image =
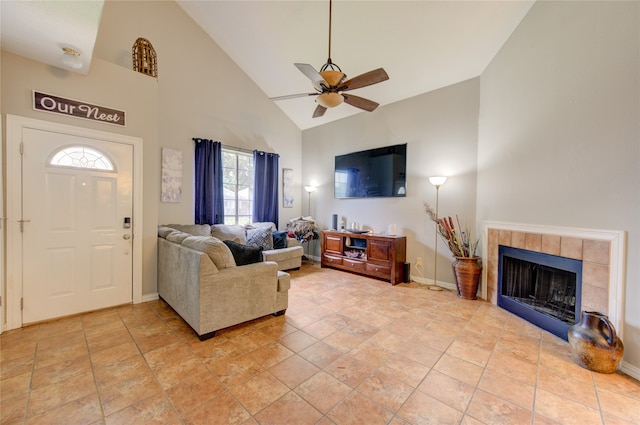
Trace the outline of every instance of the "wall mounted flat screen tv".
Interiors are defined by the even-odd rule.
[[[391,146],[378,148],[341,155],[335,157],[334,192],[335,198],[361,198],[384,197],[406,197],[406,153],[407,143]]]

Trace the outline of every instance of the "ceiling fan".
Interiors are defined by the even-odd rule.
[[[357,76],[348,80],[338,65],[331,61],[331,33],[332,11],[332,0],[329,0],[329,37],[327,62],[317,71],[309,64],[298,63],[294,64],[301,72],[311,80],[316,92],[288,95],[271,98],[271,100],[280,100],[310,96],[316,96],[317,106],[313,114],[313,118],[323,116],[327,109],[337,106],[344,102],[361,109],[371,112],[380,105],[376,102],[344,92],[375,84],[390,79],[382,67]]]

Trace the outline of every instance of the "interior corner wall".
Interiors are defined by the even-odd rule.
[[[627,232],[626,302],[623,335],[625,346],[624,362],[640,370],[640,309],[636,308],[640,295],[640,191],[640,135],[639,2],[574,2],[546,1],[536,3],[481,76],[478,156],[477,222],[495,221],[580,228],[622,230]]]
[[[392,104],[383,106],[370,113],[367,112],[303,131],[303,184],[315,184],[318,188],[311,196],[311,214],[316,220],[320,229],[330,229],[332,215],[337,214],[348,226],[353,222],[358,222],[361,228],[373,229],[377,233],[386,233],[388,224],[396,224],[397,233],[407,237],[407,261],[411,263],[411,275],[418,279],[432,280],[434,271],[435,225],[425,213],[424,201],[435,207],[436,190],[428,181],[428,176],[441,175],[449,176],[448,182],[439,189],[439,215],[459,215],[461,221],[475,226],[477,136],[479,105],[479,77],[460,83]],[[357,151],[407,142],[407,196],[399,198],[334,199],[334,156]],[[453,258],[447,248],[440,242],[438,252],[438,280],[447,283],[453,282],[451,264]],[[423,268],[416,268],[416,257],[423,258]],[[319,255],[320,245],[316,244],[315,255]],[[303,212],[308,216],[308,206],[304,205]]]
[[[149,39],[157,54],[158,69],[157,88],[157,103],[149,106],[158,110],[158,138],[154,154],[159,160],[154,166],[160,179],[160,151],[164,147],[182,151],[182,200],[178,202],[160,202],[160,187],[156,193],[159,224],[194,222],[194,137],[216,140],[227,146],[251,150],[256,149],[280,154],[279,167],[294,169],[294,191],[301,193],[301,131],[280,109],[174,1],[128,1],[106,0],[94,53],[96,57],[127,69],[132,69],[131,48],[138,37]],[[293,208],[282,208],[282,192],[280,189],[280,229],[291,218],[300,215],[300,203],[296,202]]]

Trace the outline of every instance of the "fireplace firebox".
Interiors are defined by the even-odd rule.
[[[579,321],[581,310],[582,261],[568,258],[499,245],[498,255],[498,294],[497,305],[546,330],[567,341],[568,328]]]

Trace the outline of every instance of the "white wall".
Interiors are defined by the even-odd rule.
[[[301,195],[301,132],[281,111],[173,1],[106,1],[92,62],[88,75],[84,76],[49,66],[6,52],[2,52],[1,108],[3,114],[14,114],[144,138],[144,191],[143,294],[152,298],[156,292],[157,224],[170,222],[193,223],[193,137],[204,137],[219,140],[230,146],[280,153],[280,167],[294,169],[295,191]],[[74,118],[33,111],[31,104],[31,93],[33,89],[127,111],[127,128],[121,128]],[[181,203],[160,203],[160,155],[162,146],[183,150],[183,198]],[[151,40],[158,55],[159,75],[158,80],[132,71],[131,49],[136,39],[141,36]],[[280,227],[284,226],[289,218],[300,215],[300,201],[294,207],[280,210]]]
[[[440,189],[440,215],[459,215],[462,222],[466,221],[473,226],[475,222],[477,137],[477,122],[479,103],[479,79],[472,79],[461,83],[393,104],[380,107],[372,113],[366,112],[303,132],[303,184],[315,183],[319,189],[312,194],[312,214],[321,229],[330,228],[332,214],[337,214],[349,224],[354,221],[377,232],[386,232],[388,223],[397,224],[397,233],[407,235],[407,262],[412,263],[411,275],[433,280],[435,233],[435,224],[427,218],[423,205],[425,201],[435,207],[435,189],[428,181],[428,176],[441,175],[449,176],[449,180]],[[402,198],[334,199],[333,192],[334,155],[407,142],[407,196]],[[452,256],[445,246],[439,242],[438,281],[453,282],[451,267]],[[421,271],[415,267],[416,257],[422,257],[424,266]],[[338,107],[352,107],[346,104]],[[303,210],[307,214],[306,205]]]
[[[625,362],[640,368],[640,264],[637,260],[640,256],[640,176],[639,3],[635,2],[537,2],[508,41],[481,76],[478,164],[477,222],[486,220],[595,229],[625,230],[628,234],[626,284],[626,311],[624,323]]]
[[[156,283],[156,261],[155,250],[157,235],[157,208],[159,173],[157,165],[158,161],[155,148],[157,136],[157,116],[154,109],[149,109],[147,104],[156,102],[156,81],[140,74],[129,71],[94,58],[89,74],[85,76],[46,65],[3,51],[2,56],[2,114],[11,114],[114,133],[139,137],[143,139],[143,189],[144,193],[143,210],[143,294],[155,293]],[[34,89],[47,93],[126,111],[126,127],[122,127],[98,122],[32,110],[32,93]]]
[[[158,138],[154,154],[159,156],[162,146],[181,150],[183,155],[183,194],[181,203],[158,203],[158,223],[194,223],[193,176],[194,151],[192,137],[202,137],[220,141],[225,145],[252,150],[256,149],[280,154],[280,167],[294,169],[295,191],[300,192],[301,132],[281,111],[174,1],[115,1],[109,0],[105,4],[94,56],[132,70],[131,48],[138,37],[144,37],[151,42],[158,56],[157,102],[148,106],[156,110],[158,118]],[[280,209],[280,227],[285,226],[288,219],[300,214],[298,202],[293,209]],[[281,192],[279,204],[283,205]]]

